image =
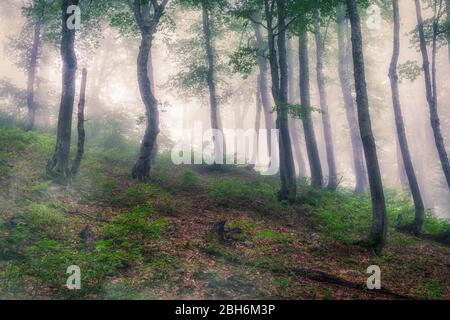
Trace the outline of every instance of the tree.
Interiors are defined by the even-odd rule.
[[[386,241],[387,229],[387,216],[385,200],[375,141],[372,130],[366,82],[363,49],[363,43],[361,29],[361,23],[356,0],[346,0],[349,16],[351,23],[351,32],[354,72],[356,92],[356,98],[360,131],[363,144],[368,172],[371,197],[372,201],[373,220],[371,233],[369,240],[371,246],[377,254],[381,254]]]
[[[222,127],[217,95],[216,91],[215,58],[214,48],[212,34],[210,17],[209,13],[211,2],[210,0],[201,0],[202,16],[205,47],[207,54],[208,67],[207,76],[207,80],[210,97],[211,121],[211,129],[223,132]],[[214,143],[215,161],[219,164],[223,163],[223,158],[226,153],[226,145],[224,139],[218,139],[217,137],[213,137]]]
[[[271,131],[273,128],[273,121],[271,111],[272,109],[270,101],[269,90],[269,84],[267,80],[268,75],[266,54],[267,46],[263,35],[261,23],[261,14],[257,11],[254,15],[252,19],[252,24],[254,29],[257,42],[257,59],[259,71],[258,79],[261,98],[264,114],[265,125],[267,132],[267,144],[269,155],[269,157],[274,156],[271,153]]]
[[[302,30],[299,39],[299,54],[300,76],[300,91],[302,114],[303,114],[301,118],[303,123],[304,132],[308,157],[311,170],[311,182],[314,187],[323,187],[323,176],[319,154],[312,120],[311,113],[310,88],[308,42],[308,35],[306,30]]]
[[[325,82],[323,71],[323,58],[324,42],[322,38],[318,13],[316,13],[314,21],[314,30],[316,46],[316,70],[317,82],[319,93],[323,127],[326,149],[329,179],[328,182],[328,188],[334,191],[337,187],[337,178],[336,165],[334,151],[333,138],[330,120]]]
[[[446,25],[447,35],[447,41],[448,51],[449,63],[450,61],[450,0],[446,0],[446,19],[447,27]]]
[[[408,180],[415,207],[415,219],[412,225],[409,227],[414,234],[419,235],[425,218],[423,201],[411,157],[407,140],[403,118],[399,94],[398,75],[397,69],[400,52],[400,16],[398,0],[393,0],[393,19],[394,23],[393,40],[393,53],[389,72],[389,76],[391,85],[392,93],[393,106],[399,146],[401,150],[402,159]]]
[[[349,59],[348,48],[350,48],[350,43],[346,44],[346,31],[347,27],[345,9],[344,5],[338,5],[337,12],[337,17],[339,56],[339,78],[343,95],[347,121],[350,129],[350,133],[353,157],[353,162],[356,181],[356,192],[364,192],[367,187],[367,175],[365,170],[361,137],[358,128],[358,122],[353,98],[349,72]]]
[[[288,122],[288,70],[286,46],[286,19],[287,13],[286,11],[285,0],[264,0],[264,7],[269,49],[269,57],[272,81],[272,94],[276,105],[277,113],[277,118],[276,122],[279,133],[279,155],[280,167],[281,189],[278,194],[278,199],[283,200],[294,201],[297,189],[295,175],[295,168],[293,158],[291,141]],[[277,27],[274,26],[274,17],[275,13],[277,18]],[[275,44],[275,38],[277,41],[277,47]],[[275,30],[277,31],[277,37],[276,39]],[[276,4],[276,13],[274,8]]]
[[[71,13],[68,13],[68,8],[73,5],[78,6],[80,0],[63,0],[61,7],[61,22],[62,26],[61,43],[60,51],[63,64],[62,91],[57,130],[57,137],[55,149],[53,155],[47,165],[47,172],[49,176],[57,180],[66,180],[69,176],[68,166],[70,153],[71,135],[73,106],[75,93],[75,87],[77,63],[77,59],[74,46],[75,42],[75,28],[69,28],[67,21],[71,17]]]
[[[432,65],[430,71],[430,63],[427,48],[427,43],[425,37],[424,22],[422,17],[420,0],[415,0],[416,15],[418,26],[417,25],[420,50],[422,55],[423,67],[427,101],[430,111],[430,120],[436,146],[441,164],[449,189],[450,189],[450,164],[447,153],[443,136],[441,130],[438,109],[437,74],[436,73],[437,38],[439,33],[439,17],[441,16],[442,8],[442,1],[433,0],[433,9],[434,15],[432,21]]]
[[[74,161],[72,165],[71,174],[72,176],[76,176],[79,170],[80,165],[84,154],[85,136],[85,130],[84,126],[85,118],[85,111],[86,96],[87,74],[87,69],[83,67],[82,73],[82,77],[80,89],[80,95],[77,113],[77,125],[78,135],[77,152]]]
[[[28,70],[27,91],[27,101],[28,113],[27,120],[25,126],[25,130],[29,131],[33,129],[35,120],[35,115],[34,92],[34,88],[38,58],[40,44],[41,32],[41,25],[40,18],[37,16],[34,20],[34,32],[32,49],[31,53],[30,62]]]
[[[301,177],[307,177],[305,161],[301,147],[301,139],[300,134],[299,121],[295,119],[289,119],[289,126],[292,139],[292,143],[296,162],[297,162],[298,170],[297,174]],[[291,41],[288,41],[288,53],[289,75],[289,104],[295,105],[298,98],[298,87],[295,76],[294,63],[295,57],[292,46],[292,38]]]
[[[157,30],[159,24],[169,0],[162,0],[159,4],[157,0],[144,2],[139,0],[128,0],[127,2],[134,16],[135,22],[139,28],[141,40],[137,62],[137,76],[141,97],[146,109],[146,117],[147,123],[145,133],[141,143],[140,152],[132,171],[132,178],[142,181],[146,180],[150,177],[152,153],[155,147],[157,137],[160,131],[159,126],[159,117],[158,102],[154,95],[148,69],[148,65],[150,52],[153,42],[153,38]]]

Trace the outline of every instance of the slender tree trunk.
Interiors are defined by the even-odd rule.
[[[304,110],[302,119],[308,156],[311,170],[311,180],[312,186],[321,188],[323,185],[323,177],[320,159],[312,120],[310,106],[311,108],[310,95],[310,87],[308,45],[308,36],[306,31],[301,34],[299,41],[299,54],[300,76],[300,87],[301,105]]]
[[[442,135],[440,125],[440,120],[438,112],[437,87],[436,70],[437,39],[438,27],[437,19],[433,19],[432,68],[430,72],[430,65],[425,37],[424,25],[421,10],[420,0],[415,0],[416,12],[418,25],[420,48],[422,54],[426,93],[428,103],[430,111],[430,120],[436,146],[447,183],[450,190],[450,164],[446,150],[443,136]]]
[[[424,210],[424,206],[419,186],[412,162],[405,130],[399,94],[398,77],[397,69],[400,52],[400,17],[398,0],[393,0],[394,33],[393,42],[393,54],[390,67],[389,76],[391,84],[393,105],[399,146],[400,146],[404,167],[407,175],[410,188],[413,198],[415,206],[415,219],[412,228],[414,234],[419,235],[425,218]]]
[[[83,68],[82,73],[82,77],[80,91],[79,103],[78,105],[77,120],[78,139],[76,156],[73,163],[71,171],[72,176],[76,176],[79,170],[80,165],[84,154],[85,136],[85,130],[84,126],[85,118],[84,114],[86,99],[87,68]]]
[[[25,130],[28,131],[32,130],[34,126],[35,120],[36,107],[34,101],[34,89],[36,74],[39,51],[40,45],[41,27],[41,23],[39,18],[35,18],[34,27],[34,32],[30,63],[28,67],[27,94],[27,103],[28,111],[27,120],[25,124]]]
[[[153,57],[152,49],[151,47],[149,52],[148,67],[148,72],[151,85],[151,89],[154,96],[156,96],[156,86],[154,74]],[[152,165],[154,165],[156,160],[156,157],[158,153],[158,146],[157,139],[154,144],[154,145],[151,156],[151,161]]]
[[[256,132],[256,140],[257,138],[256,144],[259,148],[259,139],[260,127],[262,108],[261,89],[261,84],[260,75],[257,76],[256,91],[256,108],[255,119],[255,123],[254,127]]]
[[[73,107],[74,101],[76,82],[77,59],[74,46],[75,40],[75,30],[68,29],[67,21],[70,16],[67,12],[67,8],[72,5],[78,5],[80,0],[64,0],[61,9],[62,26],[61,47],[60,51],[63,64],[62,91],[57,130],[57,139],[54,153],[47,165],[47,172],[49,176],[57,180],[62,181],[68,178],[69,174],[68,164],[69,163],[71,138],[72,120]]]
[[[272,79],[272,93],[277,107],[277,119],[276,124],[279,131],[279,150],[281,189],[278,194],[279,200],[295,201],[297,185],[296,187],[295,168],[293,158],[291,141],[289,132],[288,117],[288,113],[285,107],[288,101],[288,70],[286,46],[286,23],[285,0],[277,0],[278,32],[277,46],[278,50],[278,61],[277,58],[277,50],[275,44],[273,21],[271,6],[268,0],[264,0],[264,5],[268,31],[269,57]]]
[[[209,12],[209,0],[202,0],[202,7],[203,29],[205,40],[205,45],[207,53],[208,67],[207,79],[210,96],[211,120],[211,128],[222,132],[223,133],[218,103],[216,83],[215,66],[215,57],[213,43],[211,26]],[[225,140],[221,141],[213,138],[214,142],[215,157],[217,164],[222,164],[226,151]]]
[[[306,171],[305,162],[301,146],[300,131],[297,119],[289,119],[289,124],[290,132],[292,139],[293,148],[298,168],[298,176],[303,177],[307,176]],[[294,53],[292,49],[292,41],[287,40],[288,50],[289,80],[289,97],[288,102],[291,104],[296,104],[296,98],[298,93],[296,89],[297,87],[294,74]]]
[[[360,17],[358,12],[356,0],[347,0],[347,5],[351,23],[352,37],[352,45],[356,94],[360,132],[362,138],[369,178],[369,182],[372,200],[373,218],[373,222],[370,239],[371,244],[377,254],[380,254],[386,242],[387,228],[387,215],[383,188],[375,141],[372,131],[366,82],[362,38]]]
[[[267,132],[267,145],[268,149],[269,157],[271,157],[271,131],[274,127],[273,123],[272,112],[271,114],[272,109],[270,101],[269,90],[269,86],[267,78],[268,69],[267,71],[266,50],[266,46],[261,28],[261,27],[257,22],[261,21],[260,13],[254,16],[253,28],[254,26],[257,41],[258,51],[258,58],[259,76],[261,99],[263,109],[265,125]]]
[[[402,188],[407,189],[409,189],[409,184],[405,168],[401,149],[399,140],[397,137],[396,142],[396,153],[397,167],[399,182]]]
[[[329,173],[328,188],[334,191],[337,187],[337,175],[332,131],[329,114],[328,102],[323,71],[323,42],[318,17],[316,17],[314,23],[314,27],[316,47],[316,71],[322,116],[323,128],[326,147],[327,159]]]
[[[361,137],[358,127],[358,122],[353,98],[349,72],[349,55],[347,54],[347,46],[345,42],[347,28],[345,14],[345,8],[343,4],[338,7],[338,34],[339,56],[339,76],[344,102],[347,120],[349,126],[352,148],[354,167],[356,182],[356,192],[360,193],[367,190],[367,175],[365,170]]]
[[[448,53],[449,63],[450,61],[450,0],[446,0],[446,13],[447,31],[447,39]]]
[[[155,147],[157,137],[160,131],[159,126],[159,116],[158,103],[152,91],[152,86],[148,71],[148,65],[150,50],[151,50],[153,34],[148,32],[142,32],[141,44],[140,47],[137,62],[137,73],[139,86],[141,97],[146,109],[147,125],[144,137],[141,143],[139,156],[133,168],[132,173],[132,178],[142,181],[147,180],[150,176],[151,167],[152,161],[151,162],[152,153]]]

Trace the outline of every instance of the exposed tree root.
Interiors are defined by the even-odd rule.
[[[417,233],[412,225],[406,225],[404,226],[397,226],[396,229],[399,232],[410,235],[414,236],[420,239],[434,241],[442,244],[446,246],[450,247],[450,229],[442,233],[437,235],[423,234],[424,233],[417,234]]]
[[[278,274],[291,274],[291,275],[322,283],[333,284],[352,289],[364,291],[371,294],[382,294],[405,300],[416,300],[417,298],[410,296],[397,293],[394,292],[389,289],[382,288],[382,289],[369,290],[365,285],[352,282],[336,276],[318,270],[301,268],[276,268],[274,267],[257,265],[250,261],[244,261],[237,257],[231,257],[227,255],[221,255],[225,260],[233,264],[259,268]]]

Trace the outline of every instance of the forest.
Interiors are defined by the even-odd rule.
[[[450,300],[450,0],[1,0],[0,13],[0,300]]]

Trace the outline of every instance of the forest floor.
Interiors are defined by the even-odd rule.
[[[226,168],[216,171],[204,166],[173,166],[168,155],[161,155],[157,160],[150,183],[141,183],[131,180],[129,172],[133,162],[134,152],[125,146],[110,148],[88,147],[79,176],[66,186],[55,184],[45,178],[45,166],[53,147],[53,137],[44,133],[26,133],[17,129],[0,129],[0,299],[318,299],[398,299],[404,296],[420,299],[450,299],[450,248],[437,243],[398,233],[393,227],[398,221],[411,219],[412,209],[408,197],[393,191],[387,191],[390,227],[388,244],[380,257],[354,243],[364,238],[370,228],[371,214],[369,197],[341,189],[336,192],[313,189],[299,181],[300,194],[298,203],[290,205],[276,201],[277,179],[260,176],[244,168]],[[372,265],[380,266],[382,274],[382,288],[393,293],[366,290],[367,268]],[[68,290],[66,268],[75,264],[81,268],[82,290]],[[425,232],[436,234],[449,227],[450,223],[428,215]],[[226,221],[225,240],[220,239],[215,227],[219,221]]]

